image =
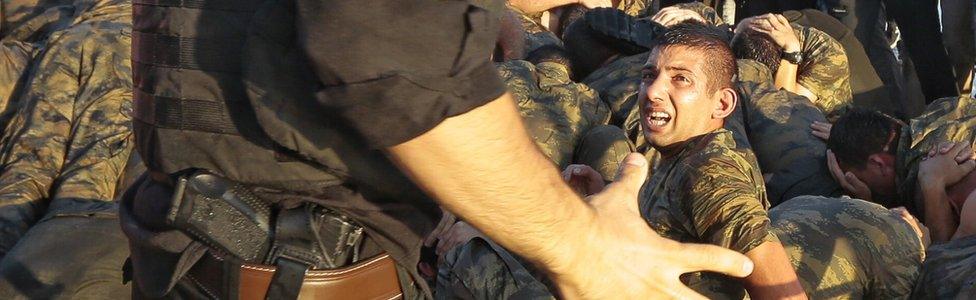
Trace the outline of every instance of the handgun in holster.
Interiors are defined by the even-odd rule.
[[[167,216],[167,222],[185,231],[218,253],[240,259],[246,262],[274,265],[282,257],[297,261],[315,268],[334,268],[343,266],[359,259],[357,249],[363,238],[363,228],[348,218],[330,209],[310,203],[287,209],[278,208],[275,204],[258,197],[243,185],[207,172],[198,172],[178,178],[171,209]]]

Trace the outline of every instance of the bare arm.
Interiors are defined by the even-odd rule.
[[[752,260],[762,263],[757,263],[752,274],[743,280],[750,295],[753,299],[807,299],[794,270],[781,243],[777,242],[765,242],[745,254]]]
[[[743,256],[717,246],[682,244],[657,236],[639,216],[636,195],[647,174],[647,162],[638,154],[629,155],[616,182],[611,184],[599,194],[590,197],[590,204],[586,204],[562,180],[558,171],[538,150],[527,134],[510,95],[506,95],[464,114],[446,119],[433,129],[411,140],[387,149],[390,156],[416,183],[446,207],[500,244],[530,260],[549,272],[566,297],[604,298],[609,297],[638,298],[661,297],[700,298],[677,280],[680,274],[706,269],[742,277],[751,271],[751,263]]]
[[[784,53],[789,52],[797,52],[802,50],[801,45],[792,27],[783,15],[771,14],[767,14],[748,19],[750,28],[766,35],[781,48]],[[779,66],[774,77],[774,83],[775,87],[806,96],[801,91],[800,87],[797,83],[798,66],[781,58]]]
[[[965,143],[945,143],[938,148],[947,149],[928,157],[919,164],[918,179],[918,190],[920,190],[924,205],[925,221],[931,232],[932,242],[937,243],[946,242],[953,237],[959,225],[959,221],[953,210],[947,188],[963,179],[976,168],[976,163],[971,157],[970,150]]]

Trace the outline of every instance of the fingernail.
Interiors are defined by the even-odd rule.
[[[742,270],[744,274],[750,274],[753,272],[754,266],[753,262],[751,260],[747,260],[742,266]]]

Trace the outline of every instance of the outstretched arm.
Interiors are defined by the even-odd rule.
[[[506,95],[464,114],[447,119],[433,129],[415,138],[388,149],[389,155],[414,181],[446,207],[502,245],[539,265],[549,272],[565,296],[638,298],[661,297],[700,298],[678,280],[680,274],[705,269],[741,277],[751,272],[751,264],[741,255],[715,246],[682,244],[659,237],[644,222],[637,209],[637,192],[647,176],[647,161],[637,153],[628,156],[617,182],[611,184],[601,193],[591,196],[588,205],[565,184],[556,168],[540,153],[527,134],[510,95]],[[602,249],[618,249],[612,253]]]

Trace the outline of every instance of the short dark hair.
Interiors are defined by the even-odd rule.
[[[736,58],[743,59],[751,59],[761,63],[768,67],[774,75],[778,69],[782,55],[782,48],[766,35],[748,28],[742,31],[733,38],[732,43],[732,48]]]
[[[569,76],[573,78],[573,64],[570,55],[570,53],[560,46],[551,44],[547,44],[534,50],[528,54],[526,60],[534,64],[538,64],[544,62],[551,62],[560,64],[566,66],[569,70]]]
[[[888,153],[896,153],[897,144],[901,134],[901,128],[905,125],[900,120],[880,112],[861,108],[852,108],[838,119],[833,125],[826,145],[835,155],[839,163],[845,166],[860,169],[866,166],[869,155],[884,152],[885,145],[889,147]]]
[[[733,82],[737,72],[736,60],[728,43],[728,34],[718,27],[705,24],[699,21],[690,20],[669,27],[662,35],[655,39],[652,49],[665,49],[669,47],[680,46],[702,51],[708,54],[702,57],[706,62],[701,66],[708,77],[708,90],[713,91],[723,88],[733,88]]]

